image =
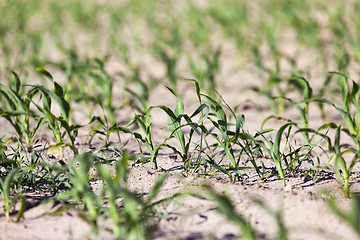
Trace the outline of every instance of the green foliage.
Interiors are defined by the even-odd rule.
[[[347,153],[351,153],[352,149],[346,150],[342,150],[342,148],[340,145],[340,140],[341,126],[339,126],[336,131],[335,139],[333,149],[334,147],[334,153],[332,157],[332,158],[336,159],[334,161],[334,169],[336,176],[342,187],[344,194],[345,197],[350,197],[350,184],[349,179],[352,169],[358,160],[359,156],[356,152],[350,164],[350,166],[347,166],[347,164],[343,156]]]
[[[240,214],[234,211],[235,207],[230,199],[227,195],[223,194],[216,193],[209,185],[204,185],[210,198],[217,204],[217,210],[225,216],[240,229],[241,234],[238,239],[258,239],[259,232],[254,229],[248,221]],[[283,240],[288,240],[288,230],[284,224],[281,211],[277,212],[273,210],[262,201],[256,198],[253,198],[252,201],[258,205],[263,209],[270,215],[275,219],[278,229],[278,236],[274,239]]]
[[[210,97],[215,98],[216,96],[216,76],[219,70],[219,60],[221,52],[219,48],[218,50],[214,52],[210,55],[209,53],[203,54],[201,58],[201,62],[194,60],[190,53],[187,54],[190,68],[201,89],[205,90],[205,93],[209,95]]]
[[[327,200],[328,205],[334,213],[350,225],[359,238],[360,238],[360,197],[357,195],[353,195],[353,197],[351,201],[351,208],[348,212],[343,210],[337,205],[336,200],[332,199]]]
[[[169,139],[175,137],[180,146],[180,151],[174,147],[170,145],[166,144],[165,146],[170,148],[174,150],[181,158],[184,163],[185,169],[190,169],[192,164],[192,158],[191,154],[190,149],[191,144],[194,144],[192,140],[194,133],[201,136],[200,144],[196,144],[199,148],[199,154],[197,158],[198,165],[201,157],[202,151],[202,137],[209,132],[203,124],[207,118],[209,114],[209,108],[206,104],[202,104],[197,108],[191,116],[185,113],[184,109],[184,105],[180,96],[172,89],[168,87],[168,89],[172,94],[176,96],[178,101],[175,109],[173,113],[168,114],[167,118],[168,128],[171,133]],[[188,81],[193,81],[197,90],[197,96],[201,103],[201,98],[199,90],[199,85],[197,81],[193,80]],[[190,132],[186,137],[182,129],[186,127],[190,127]],[[195,122],[191,119],[198,115],[200,115],[198,122]],[[183,125],[181,122],[183,118],[187,122]]]
[[[1,193],[4,203],[5,216],[7,221],[11,221],[10,214],[11,208],[13,207],[16,202],[18,198],[18,196],[16,196],[12,198],[10,197],[10,193],[12,189],[14,184],[17,180],[19,176],[19,169],[15,168],[8,173],[4,180],[0,178],[0,189]]]
[[[298,173],[315,178],[321,166],[319,157],[314,153],[315,149],[332,154],[333,171],[342,187],[345,197],[351,197],[351,176],[360,157],[360,93],[358,81],[351,78],[360,60],[360,5],[358,1],[341,2],[313,1],[236,1],[232,0],[196,2],[184,0],[179,7],[176,1],[126,1],[107,3],[99,2],[26,0],[0,2],[0,63],[0,117],[13,127],[0,135],[0,186],[7,221],[16,202],[22,201],[17,220],[21,219],[25,206],[25,191],[40,188],[55,194],[64,183],[67,188],[56,198],[69,203],[73,200],[84,208],[79,215],[92,226],[94,233],[102,231],[99,219],[104,218],[114,223],[111,229],[116,238],[149,239],[154,229],[152,219],[156,205],[168,200],[155,201],[165,177],[160,177],[146,198],[133,192],[126,187],[129,161],[150,162],[154,168],[158,168],[157,158],[163,148],[169,148],[182,159],[185,172],[197,172],[209,177],[223,172],[231,181],[240,180],[244,170],[253,170],[254,176],[263,179],[273,175],[278,176],[283,184],[291,173]],[[260,82],[251,88],[269,101],[259,108],[271,108],[273,113],[263,121],[263,125],[274,119],[285,121],[282,125],[258,130],[252,135],[245,125],[246,108],[230,108],[217,90],[237,89],[244,82],[251,82],[254,76],[245,74],[248,69],[257,71]],[[242,229],[243,238],[256,239],[255,232],[243,217],[234,212],[228,197],[211,192],[209,196],[219,204],[219,210]],[[86,113],[91,130],[86,135],[97,139],[101,147],[95,147],[85,140],[95,154],[79,154],[77,147],[79,129],[86,129],[78,123],[78,113]],[[167,88],[177,99],[176,107],[172,109],[165,103],[155,106],[150,105],[153,90],[166,80],[172,86]],[[187,113],[183,99],[184,81],[180,80],[190,74],[197,80],[190,80],[195,86],[195,109],[193,113]],[[167,117],[167,135],[160,142],[153,134],[153,115],[161,109]],[[68,164],[66,159],[51,165],[44,155],[69,146],[75,156]],[[121,141],[123,134],[131,135],[139,144],[140,157],[130,157]],[[281,214],[272,211],[259,201],[255,201],[274,217],[279,227],[278,239],[288,239],[288,233],[282,222]],[[356,229],[356,217],[342,212],[330,201],[331,208]],[[318,106],[323,122],[320,127],[312,125],[314,103]],[[93,178],[100,179],[103,184],[99,194],[90,186]],[[42,83],[32,74],[34,67],[44,77]],[[286,120],[290,108],[296,108],[298,115]],[[110,134],[117,134],[119,141],[110,142]],[[271,157],[273,163],[268,167],[263,159]],[[311,84],[324,78],[320,87]],[[121,160],[114,160],[110,154],[117,154]],[[56,143],[51,142],[48,132],[52,133]],[[304,169],[303,162],[308,162],[312,165]],[[152,61],[161,65],[155,68]],[[248,99],[257,104],[257,99]],[[359,202],[355,196],[354,204]]]
[[[62,87],[58,83],[53,80],[53,78],[49,72],[42,68],[37,68],[36,70],[44,75],[53,82],[54,88],[52,92],[43,86],[39,85],[34,85],[30,90],[31,93],[35,95],[35,94],[40,93],[43,101],[41,105],[33,101],[33,103],[37,108],[44,116],[43,118],[47,120],[47,124],[52,131],[54,136],[58,143],[54,147],[55,149],[65,147],[63,146],[69,145],[73,152],[76,154],[77,150],[75,146],[75,141],[78,134],[78,130],[80,126],[77,124],[70,124],[70,107],[69,103],[65,99],[65,93]],[[58,105],[60,109],[60,116],[55,116],[52,111],[51,107],[52,103],[52,98]],[[63,142],[64,137],[65,133],[70,141],[69,144]]]
[[[130,100],[130,105],[136,110],[142,114],[146,114],[145,113],[148,108],[149,93],[150,91],[149,87],[145,82],[140,79],[140,69],[138,68],[134,68],[133,71],[132,75],[129,80],[134,82],[138,85],[139,91],[139,93],[133,92],[130,88],[126,88],[126,91],[130,94],[133,99],[137,100],[138,104],[134,103],[133,100]]]
[[[18,139],[22,142],[25,137],[25,143],[27,148],[30,148],[32,142],[36,135],[36,134],[44,122],[44,118],[33,112],[31,108],[31,104],[35,94],[30,90],[25,94],[25,84],[21,82],[19,76],[15,72],[11,72],[13,76],[10,82],[8,88],[0,83],[0,94],[2,102],[3,103],[0,107],[0,112],[1,116],[5,118],[14,128],[17,134]],[[36,126],[32,127],[33,120],[36,124]]]
[[[166,67],[166,77],[169,82],[176,88],[178,80],[178,76],[176,72],[177,59],[180,57],[176,54],[178,53],[172,54],[175,56],[173,56],[166,52],[167,51],[160,47],[156,47],[154,48],[155,54],[163,63]]]
[[[77,155],[71,162],[70,167],[65,167],[61,170],[69,177],[70,190],[66,192],[60,193],[56,196],[56,199],[63,202],[67,202],[73,200],[85,209],[81,213],[81,217],[91,225],[93,233],[98,234],[102,227],[99,220],[104,219],[112,222],[112,228],[109,230],[114,234],[117,239],[150,239],[155,229],[155,224],[153,220],[155,217],[155,207],[164,202],[171,200],[172,197],[156,200],[163,184],[165,180],[165,175],[160,176],[146,197],[130,190],[127,185],[128,161],[132,160],[129,154],[125,153],[120,160],[115,163],[115,173],[93,155],[89,154],[85,154]],[[91,183],[94,178],[102,180],[102,185],[100,189],[96,191],[91,187]]]
[[[59,175],[56,175],[50,165],[44,160],[43,155],[45,150],[44,147],[39,145],[35,142],[30,155],[26,155],[27,150],[21,143],[15,148],[8,146],[12,151],[11,153],[6,153],[4,149],[3,143],[1,143],[0,152],[0,165],[1,169],[0,176],[0,188],[2,200],[4,201],[4,209],[6,218],[9,222],[13,220],[10,214],[14,211],[15,213],[15,205],[20,199],[20,208],[17,212],[16,221],[20,221],[25,210],[25,195],[27,191],[32,190],[40,191],[41,190],[52,192],[53,191],[57,191],[61,184],[58,180]]]
[[[163,145],[163,144],[158,145],[154,144],[152,139],[151,132],[152,123],[150,115],[152,111],[155,107],[151,107],[147,109],[147,110],[145,115],[141,115],[135,114],[126,127],[115,125],[111,127],[107,133],[107,138],[111,133],[120,132],[127,133],[133,135],[135,139],[139,142],[140,152],[143,153],[140,142],[145,145],[150,155],[149,159],[151,162],[154,168],[157,168],[156,158],[158,154],[160,149]],[[138,132],[133,131],[128,127],[136,123],[140,127],[142,134]],[[163,106],[165,110],[168,107]]]

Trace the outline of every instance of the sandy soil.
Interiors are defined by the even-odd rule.
[[[349,200],[343,198],[339,186],[334,177],[329,171],[322,171],[315,182],[298,177],[289,177],[285,190],[278,179],[272,178],[262,181],[252,178],[236,183],[229,183],[227,177],[221,176],[211,179],[189,174],[182,174],[182,161],[168,157],[172,154],[164,154],[159,157],[159,165],[164,169],[169,170],[167,179],[164,184],[160,197],[166,197],[178,192],[189,190],[206,195],[206,191],[200,185],[204,183],[210,184],[217,192],[227,194],[232,200],[236,211],[246,218],[263,235],[259,235],[259,239],[268,239],[277,236],[277,227],[274,217],[253,201],[254,198],[259,199],[275,211],[281,211],[286,226],[290,232],[290,239],[356,239],[356,236],[349,227],[330,211],[325,201],[326,196],[322,191],[327,190],[337,197],[340,205],[345,208],[349,208]],[[194,197],[187,197],[177,200],[184,204],[180,207],[175,203],[166,204],[160,211],[166,212],[167,216],[159,221],[159,229],[155,232],[154,239],[237,239],[240,233],[238,228],[216,211],[214,202],[207,200],[201,200]],[[75,210],[68,210],[58,215],[51,214],[62,206],[51,203],[37,205],[40,199],[44,197],[42,193],[34,193],[27,196],[27,209],[22,220],[18,223],[5,221],[3,216],[0,221],[1,239],[84,239],[91,236],[89,227],[78,215]],[[145,192],[149,191],[157,177],[166,171],[152,169],[148,163],[144,165],[132,167],[129,176],[129,187],[135,191]],[[100,234],[100,239],[112,239],[111,235],[105,232]],[[360,192],[359,184],[355,184],[352,189],[353,192]],[[359,174],[354,174],[353,182],[359,182]],[[247,175],[252,176],[253,172],[249,171]]]
[[[323,191],[328,190],[331,196],[336,197],[340,205],[346,209],[350,207],[351,200],[344,199],[339,185],[333,173],[329,170],[323,169],[315,181],[300,175],[292,176],[287,176],[287,187],[283,188],[280,180],[274,176],[260,181],[253,170],[246,170],[242,181],[231,184],[226,176],[218,175],[213,178],[207,178],[194,174],[183,173],[183,164],[179,158],[173,158],[174,154],[165,148],[158,157],[159,170],[152,169],[150,164],[131,166],[129,178],[129,187],[135,191],[147,193],[160,174],[168,175],[161,192],[160,197],[167,197],[177,192],[194,191],[206,195],[206,191],[201,185],[205,183],[210,184],[217,192],[227,194],[232,200],[236,211],[243,216],[260,232],[259,239],[267,239],[276,237],[278,229],[274,217],[253,201],[254,197],[261,200],[276,212],[280,211],[290,235],[290,239],[357,239],[355,235],[349,226],[332,213],[325,201],[327,197]],[[0,240],[18,239],[85,239],[92,236],[88,225],[80,218],[75,210],[69,210],[57,215],[52,214],[62,206],[51,203],[39,204],[44,197],[44,193],[29,193],[26,198],[27,206],[23,219],[18,223],[5,221],[3,210],[0,209]],[[241,234],[238,228],[216,211],[214,202],[207,200],[202,200],[192,197],[177,200],[184,203],[182,207],[173,202],[163,206],[162,211],[167,212],[167,216],[159,221],[159,227],[155,234],[153,239],[235,239]],[[267,100],[250,91],[243,90],[249,85],[262,83],[252,67],[243,62],[242,70],[239,69],[240,62],[233,62],[225,59],[235,59],[230,52],[233,46],[225,45],[222,57],[224,63],[219,78],[228,80],[219,83],[219,90],[231,107],[248,100],[252,100],[242,105],[236,111],[246,114],[246,129],[252,133],[259,129],[263,120],[272,113],[266,106]],[[153,137],[160,142],[168,135],[165,116],[160,110],[153,113]],[[159,86],[151,94],[150,105],[164,104],[173,107],[176,100],[163,86]],[[192,112],[196,108],[193,88],[188,85],[184,85],[179,92],[183,96],[188,112]],[[353,170],[352,179],[352,192],[360,193],[360,169],[357,165]],[[315,106],[311,116],[311,126],[319,126],[322,122]],[[142,65],[159,75],[164,71],[160,68],[151,68],[151,59],[144,58]],[[298,119],[296,110],[289,108],[286,113],[287,118]],[[8,125],[1,119],[0,134],[8,131]],[[137,145],[132,141],[125,147],[132,151],[138,151]],[[59,154],[53,154],[56,160],[62,159],[67,160],[72,156]],[[86,134],[86,130],[81,130],[78,142],[83,144]],[[101,232],[100,239],[112,239],[112,234]],[[269,170],[274,167],[273,161],[264,159],[265,163]],[[326,157],[321,155],[321,164],[331,166]],[[279,126],[280,122],[274,121],[268,124],[274,127]],[[315,69],[313,84],[318,84]],[[116,59],[108,66],[117,66]],[[263,106],[263,110],[258,110],[255,106]],[[79,150],[86,151],[86,145]],[[307,58],[306,53],[299,58]],[[120,89],[114,87],[115,93]],[[95,140],[93,144],[101,144]],[[49,133],[39,133],[44,136]]]

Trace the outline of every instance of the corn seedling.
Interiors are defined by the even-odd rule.
[[[175,53],[173,57],[162,48],[160,47],[156,47],[154,48],[155,54],[158,58],[158,59],[162,61],[166,67],[166,76],[167,80],[171,83],[174,88],[176,88],[178,79],[177,80],[178,76],[176,72],[176,68],[178,57],[177,53],[176,55]]]
[[[339,73],[334,73],[339,75],[343,77],[338,79],[341,89],[343,105],[341,108],[337,108],[343,118],[347,128],[341,129],[353,140],[356,145],[356,148],[359,152],[360,148],[360,89],[358,85],[355,81],[352,81],[352,86],[351,89],[348,83],[349,77],[348,75]]]
[[[56,197],[57,201],[68,202],[74,199],[77,204],[83,205],[85,211],[80,212],[79,216],[91,225],[93,233],[97,235],[101,228],[100,219],[108,220],[112,222],[112,228],[108,229],[114,234],[117,239],[150,239],[156,226],[152,220],[155,216],[155,206],[171,200],[174,196],[154,201],[158,195],[165,179],[165,175],[159,177],[157,181],[146,197],[134,192],[130,191],[127,186],[128,161],[133,159],[127,152],[122,157],[115,165],[115,174],[101,163],[98,160],[94,155],[88,154],[77,155],[71,162],[70,167],[65,167],[61,170],[69,177],[69,191],[60,193]],[[93,177],[101,179],[103,184],[97,194],[91,187],[91,167],[95,170]]]
[[[20,141],[22,141],[24,136],[26,146],[29,150],[32,140],[35,138],[36,134],[44,122],[44,118],[40,116],[35,114],[31,109],[31,102],[34,95],[31,91],[25,94],[24,86],[21,82],[18,76],[15,72],[12,72],[13,76],[12,80],[9,82],[11,83],[9,87],[5,87],[4,85],[0,84],[0,96],[2,101],[4,105],[0,107],[0,112],[1,116],[5,118],[14,128],[17,134]],[[37,122],[36,126],[31,129],[31,119]]]
[[[199,150],[198,161],[202,152],[202,147],[203,135],[208,133],[206,127],[202,124],[207,118],[209,114],[209,108],[206,104],[202,104],[197,108],[191,116],[187,115],[184,110],[184,105],[180,96],[172,89],[168,87],[168,89],[171,93],[177,97],[178,103],[173,113],[170,109],[162,108],[167,114],[167,118],[168,128],[171,133],[169,138],[166,141],[174,136],[180,146],[181,152],[174,147],[167,144],[163,145],[172,149],[177,153],[178,153],[184,163],[185,169],[191,166],[190,148],[190,144],[192,144],[192,139],[194,132],[201,137],[200,143],[197,145],[200,149]],[[196,81],[192,80],[188,81],[193,81],[196,87],[197,96],[201,104],[201,99],[199,85]],[[186,137],[181,129],[185,127],[190,127],[190,132]],[[199,119],[197,123],[192,121],[192,118],[200,114]],[[183,118],[187,122],[183,125],[181,122]]]
[[[63,174],[66,174],[69,180],[66,184],[70,189],[70,191],[64,192],[59,193],[56,197],[57,201],[65,202],[74,199],[77,204],[84,204],[84,206],[88,212],[88,215],[79,215],[92,226],[92,231],[97,234],[99,230],[98,223],[98,219],[100,212],[100,208],[102,204],[101,200],[94,192],[91,187],[90,182],[90,170],[93,166],[95,161],[95,157],[89,154],[82,154],[75,157],[68,166],[64,166],[62,170]]]
[[[331,199],[327,200],[327,203],[330,208],[334,213],[351,226],[351,227],[360,239],[360,198],[357,194],[352,196],[351,204],[351,208],[348,212],[343,210],[339,207],[334,199]]]
[[[70,107],[69,103],[65,99],[65,93],[62,87],[56,82],[53,79],[49,72],[42,68],[37,68],[37,71],[45,75],[48,79],[52,81],[54,86],[54,90],[52,92],[43,86],[39,85],[33,85],[30,91],[33,94],[40,93],[42,98],[43,102],[42,106],[39,104],[33,101],[33,103],[41,113],[43,113],[44,117],[47,121],[49,127],[52,131],[54,136],[58,143],[51,148],[50,152],[56,150],[65,146],[69,145],[73,152],[77,154],[77,150],[75,146],[75,140],[78,134],[78,130],[80,126],[76,124],[70,124]],[[60,116],[56,117],[52,112],[51,107],[52,102],[51,99],[55,100],[55,102],[59,105],[60,109]],[[63,140],[65,133],[70,141],[68,145]],[[61,131],[64,130],[64,132]]]
[[[106,71],[104,67],[104,62],[98,59],[94,59],[97,65],[94,69],[94,70],[90,72],[89,76],[90,78],[93,82],[99,89],[99,93],[96,97],[98,101],[99,104],[105,109],[107,117],[112,125],[116,122],[116,111],[120,106],[121,108],[121,104],[117,105],[119,106],[114,106],[113,101],[113,79]]]
[[[94,86],[89,86],[88,80],[90,72],[93,70],[93,66],[92,61],[88,58],[81,60],[74,48],[68,49],[60,45],[59,48],[66,54],[68,58],[67,62],[61,62],[59,63],[55,62],[51,64],[57,67],[66,74],[67,80],[66,84],[63,87],[66,93],[65,98],[69,103],[74,102],[79,102],[85,107],[90,119],[92,117],[95,105],[97,102]]]
[[[135,114],[128,124],[124,127],[116,125],[110,128],[107,134],[107,138],[112,133],[119,132],[128,133],[134,136],[137,141],[139,142],[140,152],[143,153],[140,142],[145,145],[150,155],[149,159],[153,165],[154,168],[157,168],[156,158],[158,154],[160,149],[164,144],[156,145],[154,144],[152,139],[151,132],[152,123],[150,115],[152,111],[155,107],[149,107],[145,115],[141,115]],[[140,128],[144,136],[137,132],[133,131],[128,127],[136,123]],[[168,109],[167,107],[163,106],[156,106],[161,108]],[[171,112],[171,110],[168,111]]]
[[[220,137],[219,135],[215,133],[211,134],[216,140],[220,147],[220,148],[224,149],[225,154],[229,159],[233,167],[237,167],[236,158],[231,143],[231,137],[229,134],[229,127],[226,114],[222,106],[215,100],[208,96],[204,95],[210,102],[214,108],[215,112],[214,115],[216,116],[216,120],[214,120],[209,117],[209,119],[220,133]]]
[[[255,139],[249,134],[244,131],[243,126],[244,128],[245,119],[244,115],[240,114],[236,115],[230,107],[226,104],[226,108],[230,110],[231,114],[231,117],[235,117],[236,121],[235,126],[235,131],[231,131],[229,128],[235,124],[228,123],[228,119],[223,106],[212,98],[206,95],[201,95],[209,100],[210,104],[213,106],[215,113],[210,113],[208,118],[212,123],[214,127],[220,134],[219,134],[210,130],[208,134],[212,136],[216,141],[218,143],[213,146],[219,147],[225,156],[229,159],[231,163],[231,167],[228,169],[232,171],[239,177],[238,170],[247,169],[247,167],[243,167],[239,166],[239,162],[242,155],[246,154],[250,156],[250,160],[256,170],[258,174],[261,174],[254,160],[253,155],[251,148],[256,145]],[[216,117],[216,120],[212,119],[212,115]],[[236,148],[240,146],[240,149]]]
[[[135,114],[126,127],[115,126],[109,129],[108,135],[114,132],[120,132],[129,133],[133,135],[135,139],[144,144],[149,152],[150,156],[149,160],[150,160],[155,168],[157,168],[156,158],[161,147],[168,147],[172,149],[180,155],[184,162],[184,163],[188,161],[189,149],[193,133],[196,132],[200,135],[200,132],[196,128],[200,126],[192,122],[190,119],[202,111],[207,105],[201,105],[194,113],[190,118],[184,112],[184,106],[180,96],[172,89],[168,88],[170,92],[171,92],[177,97],[178,101],[177,105],[174,111],[164,105],[154,106],[148,108],[145,115],[141,115]],[[167,115],[168,128],[171,133],[169,138],[165,139],[163,143],[159,144],[154,144],[151,135],[151,125],[152,127],[151,112],[156,108],[162,109]],[[176,139],[180,145],[181,151],[179,151],[174,147],[165,143],[173,137]],[[181,128],[186,126],[191,126],[191,131],[189,137],[188,142],[186,143],[184,134]],[[138,125],[143,132],[144,136],[137,132],[135,132],[128,128],[130,126],[135,123]],[[187,125],[181,125],[181,118],[185,118],[187,122]],[[140,149],[141,153],[143,151]]]
[[[360,102],[359,97],[360,93],[358,85],[353,81],[351,90],[348,83],[349,76],[345,74],[335,72],[331,74],[339,75],[338,81],[341,88],[341,90],[343,105],[342,107],[338,107],[334,104],[328,100],[324,100],[321,102],[327,103],[335,107],[342,117],[343,119],[343,125],[347,126],[345,127],[341,125],[339,127],[335,124],[326,124],[323,126],[329,126],[336,129],[336,134],[333,146],[334,153],[331,159],[335,159],[334,166],[336,176],[338,180],[342,185],[345,197],[350,197],[350,188],[349,179],[352,169],[359,159],[360,141],[359,142],[360,136],[359,130],[360,122],[360,108],[359,110]],[[342,145],[340,141],[342,131],[344,133],[352,139],[356,147],[349,147],[343,150],[342,149]],[[351,161],[349,166],[346,166],[346,162],[344,159],[343,154],[353,153],[353,157]]]
[[[136,100],[137,100],[138,104],[134,103],[134,100],[130,100],[130,105],[136,110],[142,114],[146,114],[145,113],[148,108],[149,92],[149,88],[140,78],[140,69],[138,68],[134,68],[133,70],[133,74],[130,79],[138,85],[139,93],[137,93],[126,87],[126,91]]]
[[[260,87],[253,87],[252,89],[256,92],[267,97],[268,101],[269,99],[270,106],[274,112],[280,116],[284,116],[285,107],[285,103],[284,99],[285,95],[285,91],[282,89],[281,84],[284,80],[280,75],[280,66],[278,65],[276,70],[272,70],[265,67],[262,61],[262,57],[259,51],[258,46],[253,46],[252,51],[254,58],[254,62],[256,66],[260,71],[264,72],[268,75],[266,84]]]
[[[101,165],[97,165],[98,176],[103,180],[104,185],[102,191],[102,195],[108,202],[109,207],[105,209],[105,213],[110,217],[113,223],[113,228],[112,230],[117,239],[150,239],[155,228],[155,224],[150,221],[154,216],[154,207],[159,203],[153,201],[155,197],[157,197],[164,182],[165,176],[160,176],[148,194],[146,198],[129,190],[126,185],[127,183],[127,172],[129,156],[125,154],[120,161],[117,162],[116,167],[116,172],[114,177],[113,175]]]
[[[18,211],[17,217],[17,221],[19,221],[24,211],[25,204],[25,200],[23,196],[21,196],[15,192],[15,195],[11,197],[11,193],[13,192],[14,186],[17,182],[21,174],[19,173],[20,169],[18,168],[14,168],[4,177],[6,178],[0,178],[0,190],[2,198],[4,202],[4,205],[5,217],[7,221],[11,221],[12,220],[10,215],[11,211],[11,207],[12,209],[20,197],[21,201],[21,206],[20,211]]]
[[[258,132],[258,135],[262,136],[269,147],[266,147],[265,143],[262,143],[263,149],[267,152],[274,162],[277,172],[278,173],[284,187],[286,185],[285,180],[285,174],[283,166],[283,162],[286,163],[286,156],[287,156],[284,151],[285,150],[281,150],[281,145],[284,133],[285,135],[286,133],[288,137],[289,135],[292,127],[297,125],[293,122],[288,122],[282,126],[277,130],[276,135],[274,140],[265,137],[263,132]],[[270,129],[266,131],[264,132],[269,132],[275,129]],[[288,166],[285,166],[285,170],[286,168]]]
[[[334,153],[332,157],[333,160],[334,158],[334,169],[336,176],[342,187],[344,194],[345,197],[350,197],[350,184],[349,179],[352,169],[357,162],[359,157],[358,151],[352,148],[346,149],[347,150],[342,150],[342,148],[340,144],[340,136],[342,129],[339,125],[336,131],[335,139],[333,147]],[[343,156],[348,153],[352,153],[355,155],[354,156],[349,166],[347,166],[347,164]]]
[[[209,95],[210,97],[215,98],[216,96],[216,74],[218,73],[219,69],[219,60],[221,52],[219,48],[217,51],[215,51],[213,55],[209,56],[205,54],[202,57],[203,62],[205,62],[205,67],[203,66],[192,58],[190,53],[187,54],[189,63],[192,73],[197,81],[201,89],[205,89],[205,93]]]

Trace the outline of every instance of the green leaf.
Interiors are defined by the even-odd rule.
[[[36,71],[43,74],[45,76],[49,79],[49,80],[54,81],[52,75],[47,71],[43,68],[42,67],[38,67],[37,69],[36,67]]]
[[[219,125],[220,129],[223,133],[226,133],[228,129],[227,118],[225,112],[222,107],[217,101],[210,97],[206,95],[204,95],[212,104],[215,108],[215,112],[217,117],[217,121]]]
[[[64,147],[68,145],[69,144],[62,143],[58,143],[54,145],[49,148],[46,152],[48,154],[50,154],[58,150],[63,148]]]
[[[22,196],[20,198],[21,205],[20,203],[20,208],[17,214],[16,222],[19,222],[23,215],[26,207],[26,203],[25,198],[26,197]]]
[[[238,114],[236,117],[236,123],[235,136],[235,140],[237,139],[240,133],[240,130],[243,128],[245,120],[245,116],[242,114]]]
[[[11,84],[11,90],[12,88],[14,92],[18,94],[19,94],[20,90],[21,82],[19,76],[13,71],[10,72],[13,74],[13,78]]]
[[[54,81],[54,93],[61,98],[64,98],[64,92],[62,88],[58,83]]]
[[[198,81],[197,81],[193,79],[185,79],[185,80],[194,82],[195,86],[195,90],[196,90],[197,97],[200,103],[201,103],[201,99],[200,88]]]

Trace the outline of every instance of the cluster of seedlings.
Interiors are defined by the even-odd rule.
[[[161,175],[146,196],[129,190],[127,183],[129,165],[151,163],[153,168],[158,168],[157,156],[165,149],[169,149],[182,159],[184,172],[210,177],[224,175],[232,182],[242,181],[244,170],[252,170],[256,179],[278,178],[286,187],[286,179],[296,174],[315,181],[321,168],[333,172],[346,198],[352,197],[353,209],[344,213],[331,198],[328,203],[332,210],[351,225],[360,237],[360,197],[351,195],[351,175],[360,158],[360,85],[348,73],[360,60],[360,22],[356,13],[360,8],[360,3],[329,4],[325,1],[256,1],[252,5],[247,1],[209,1],[203,7],[189,1],[172,14],[168,11],[177,4],[173,1],[134,1],[117,5],[71,1],[50,1],[36,0],[19,4],[5,1],[0,8],[4,20],[0,25],[0,79],[0,113],[2,122],[13,127],[0,135],[0,186],[3,209],[7,220],[20,221],[26,208],[26,197],[29,192],[37,190],[50,194],[46,201],[60,202],[79,210],[81,217],[91,225],[94,236],[107,229],[118,239],[150,239],[156,228],[156,220],[162,216],[157,207],[174,199],[189,196],[212,199],[218,206],[218,210],[240,227],[243,239],[256,239],[259,233],[240,215],[234,212],[232,204],[228,197],[217,193],[208,185],[203,185],[208,195],[204,196],[193,192],[178,193],[166,198],[158,197],[166,177]],[[263,83],[246,89],[266,98],[273,113],[265,119],[254,134],[246,128],[246,113],[240,113],[241,106],[230,107],[219,93],[221,84],[222,48],[211,43],[214,37],[234,42],[238,57],[245,55]],[[315,54],[324,79],[321,88],[314,89],[311,83],[311,66],[300,69],[296,54],[307,48]],[[153,105],[149,103],[152,90],[163,84],[176,100],[175,108],[165,105]],[[153,139],[153,110],[163,111],[167,118],[167,136],[164,140]],[[293,42],[300,46],[295,54],[285,53],[281,47],[283,28],[296,36]],[[260,200],[253,200],[271,214],[278,224],[278,239],[288,239],[288,232],[279,213],[273,211]],[[136,55],[148,57],[162,67],[164,76],[156,76],[146,69]],[[195,110],[190,113],[186,111],[180,88],[183,84],[193,91]],[[49,161],[53,152],[62,152],[68,148],[73,152],[67,161],[61,160]],[[128,149],[120,142],[124,135],[138,142],[138,150]],[[114,57],[125,69],[114,74],[107,67]],[[313,111],[319,111],[324,122],[321,126],[313,127],[311,121]],[[93,139],[101,143],[100,147],[84,153],[79,143],[89,145]],[[86,121],[78,122],[76,116],[79,105],[87,117]],[[102,188],[96,192],[90,185],[94,179],[102,181]],[[297,109],[298,116],[293,119],[286,117],[286,110]],[[129,109],[133,112],[124,123],[118,117]],[[89,129],[85,142],[78,139],[81,129]],[[265,127],[274,120],[282,124],[278,127]],[[329,162],[326,166],[320,163],[319,153]],[[335,121],[326,118],[329,113],[340,117]],[[105,218],[113,225],[104,227],[100,224]],[[187,69],[183,72],[179,69],[185,60]],[[114,89],[121,87],[119,96],[114,96]],[[86,40],[77,38],[77,34],[85,34]],[[18,202],[21,207],[13,214],[14,207]],[[324,27],[332,37],[324,37]],[[61,57],[51,56],[52,51],[58,53]],[[142,31],[148,32],[149,36],[143,38]],[[271,167],[264,159],[272,159]],[[111,140],[114,135],[119,138],[117,142]],[[129,23],[133,24],[132,31],[128,31]],[[106,49],[92,52],[86,49]]]

